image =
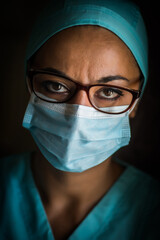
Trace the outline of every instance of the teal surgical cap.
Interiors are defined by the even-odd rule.
[[[147,80],[148,72],[148,48],[147,35],[144,22],[138,7],[132,2],[128,0],[52,0],[43,10],[37,19],[33,27],[30,38],[27,51],[26,61],[28,61],[35,52],[51,37],[55,34],[67,28],[80,25],[96,25],[107,29],[111,31],[119,37],[128,47],[132,53],[136,60],[144,76],[144,80],[143,91]]]

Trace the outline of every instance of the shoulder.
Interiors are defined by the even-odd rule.
[[[159,221],[160,219],[160,181],[157,180],[153,177],[147,173],[142,171],[134,166],[128,165],[127,168],[126,180],[130,183],[126,197],[131,204],[130,205],[130,212],[133,212],[133,216],[137,216],[135,218],[138,224],[137,234],[141,234],[141,235],[140,239],[144,239],[148,240],[153,239],[160,239]],[[138,236],[137,239],[139,239]]]
[[[21,181],[27,169],[26,169],[29,164],[31,157],[31,153],[27,152],[28,153],[24,153],[7,156],[1,159],[0,160],[0,183],[2,188],[2,185],[7,184],[12,181],[16,181],[17,180]]]
[[[137,199],[142,204],[138,205],[142,208],[137,210],[142,213],[142,221],[139,227],[141,226],[143,234],[143,239],[149,240],[150,239],[160,239],[159,220],[160,222],[160,181],[159,181],[155,179],[150,175],[135,168],[133,168],[133,172],[137,177],[137,182],[135,190],[135,195],[137,195]]]
[[[148,198],[151,197],[152,199],[152,194],[157,194],[159,195],[156,195],[160,197],[160,181],[155,178],[147,173],[133,166],[129,166],[130,172],[135,179],[135,186],[137,187],[137,191],[139,189],[142,195],[149,194],[148,197]]]
[[[132,184],[132,186],[129,186],[134,188],[136,187],[137,191],[141,191],[141,195],[142,194],[146,192],[156,192],[160,193],[160,181],[155,178],[147,173],[128,163],[119,159],[115,158],[114,161],[118,163],[120,165],[126,168],[127,175],[126,173],[125,177],[126,175],[126,180],[128,179]]]
[[[133,209],[135,206],[140,207],[143,212],[143,213],[148,214],[152,213],[157,210],[160,215],[160,181],[156,179],[152,176],[145,172],[139,169],[134,166],[122,161],[118,159],[115,159],[115,161],[122,165],[126,167],[126,169],[122,175],[121,181],[123,186],[124,186],[124,189],[127,189],[125,197],[129,200],[130,198],[130,202],[134,202]]]
[[[28,193],[27,188],[30,189],[29,180],[30,169],[30,165],[31,153],[23,153],[20,154],[9,156],[0,159],[0,214],[0,239],[22,239],[22,230],[25,233],[25,221],[24,223],[25,212],[24,210],[25,202]],[[24,234],[23,240],[26,239],[25,235]]]

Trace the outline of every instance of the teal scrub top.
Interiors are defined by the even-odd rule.
[[[160,240],[160,185],[159,181],[153,179],[152,177],[130,165],[126,165],[125,170],[116,182],[107,193],[86,217],[72,234],[69,238],[69,240],[92,240],[96,239],[117,240]],[[31,152],[3,158],[0,162],[0,240],[55,240],[49,223],[39,194],[34,182],[31,169]]]

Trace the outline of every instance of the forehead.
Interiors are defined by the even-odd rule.
[[[121,47],[125,50],[130,51],[128,48],[120,38],[110,31],[104,28],[97,26],[87,25],[83,25],[85,26],[77,26],[68,28],[61,31],[50,38],[37,52],[46,52],[52,49],[56,50],[57,46],[65,48],[70,45],[73,45],[73,43],[77,43],[77,46],[84,46],[86,49],[87,43],[92,44],[96,44],[100,46],[106,46],[104,47],[110,46],[112,45]]]
[[[104,28],[97,26],[88,25],[84,26],[77,26],[68,28],[61,31],[50,38],[37,52],[40,58],[40,53],[46,54],[48,53],[53,54],[57,52],[58,50],[59,54],[62,48],[67,51],[67,47],[70,47],[69,51],[74,50],[74,51],[79,49],[75,46],[84,47],[86,51],[87,43],[90,47],[88,50],[94,45],[97,46],[95,45],[107,48],[109,47],[114,49],[116,46],[118,51],[118,47],[121,48],[122,52],[126,52],[124,53],[131,55],[133,59],[134,58],[127,46],[124,43],[120,38],[110,31]],[[54,50],[53,52],[49,50]]]
[[[58,69],[69,74],[74,75],[73,78],[77,78],[80,72],[85,75],[84,71],[88,72],[91,78],[98,78],[99,73],[112,75],[113,74],[126,74],[130,72],[130,75],[136,74],[136,70],[139,73],[137,64],[132,54],[128,48],[120,38],[110,31],[101,27],[95,26],[76,26],[64,30],[56,34],[52,37],[38,50],[33,59],[33,64],[40,67],[53,67]],[[76,73],[74,73],[74,69],[76,69]]]

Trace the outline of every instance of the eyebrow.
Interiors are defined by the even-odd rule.
[[[101,79],[97,80],[99,83],[106,83],[110,81],[117,80],[124,80],[128,82],[130,81],[126,78],[120,75],[115,75],[113,76],[102,77]]]
[[[97,80],[96,82],[101,83],[105,83],[116,80],[124,80],[128,82],[130,81],[126,78],[120,75],[114,75],[112,76],[113,75],[109,76],[103,77]],[[48,67],[44,68],[42,68],[39,70],[45,71],[49,73],[51,73],[64,78],[70,80],[74,81],[74,79],[73,79],[67,75],[63,72],[54,68]]]

